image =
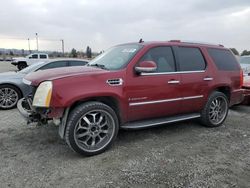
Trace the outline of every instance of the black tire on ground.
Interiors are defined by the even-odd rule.
[[[27,63],[23,62],[19,62],[21,63],[18,63],[17,68],[18,66],[18,70],[21,70],[27,67]]]
[[[21,91],[16,87],[11,85],[5,84],[1,85],[0,86],[0,109],[3,110],[7,110],[15,108],[19,99],[22,97]],[[13,99],[7,103],[6,102],[5,98],[7,98],[5,97]],[[6,93],[8,93],[9,97],[6,96]],[[14,100],[15,99],[17,100]]]
[[[70,113],[67,122],[65,136],[65,140],[72,150],[78,153],[83,155],[90,156],[102,153],[110,147],[113,143],[117,136],[119,128],[119,124],[117,116],[113,109],[107,105],[100,102],[91,101],[93,102],[88,102],[81,104],[73,109]]]
[[[207,102],[204,108],[201,113],[201,123],[206,126],[209,127],[217,127],[223,124],[227,116],[229,107],[229,102],[227,97],[224,93],[216,91],[214,91],[209,97]]]

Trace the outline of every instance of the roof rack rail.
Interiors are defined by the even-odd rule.
[[[210,45],[224,47],[224,45],[220,44],[209,43],[205,42],[193,41],[187,41],[175,40],[171,40],[168,42],[179,42],[191,44],[197,44],[206,45]]]

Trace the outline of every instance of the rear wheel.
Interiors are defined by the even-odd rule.
[[[210,95],[208,100],[201,114],[201,120],[204,125],[210,127],[217,127],[221,125],[222,125],[226,118],[228,113],[229,105],[228,98],[223,93],[216,91]]]
[[[65,136],[67,144],[77,153],[90,156],[91,155],[95,155],[103,152],[111,146],[115,139],[117,135],[118,131],[118,120],[116,114],[113,109],[106,105],[102,103],[98,102],[87,102],[77,107],[70,113],[67,125],[66,132]]]
[[[21,97],[21,93],[18,88],[15,87],[11,85],[0,85],[0,109],[5,110],[11,109],[16,107],[18,101]]]
[[[19,62],[17,66],[19,70],[21,70],[27,67],[27,64],[24,62],[20,62],[20,64]]]

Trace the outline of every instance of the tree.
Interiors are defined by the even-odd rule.
[[[90,47],[88,46],[87,45],[86,54],[87,58],[92,58],[92,51]]]
[[[250,55],[250,51],[244,50],[241,54],[241,56],[248,55]]]
[[[70,56],[75,58],[76,56],[77,58],[77,53],[76,49],[73,48],[71,51],[71,52]]]
[[[233,55],[239,55],[239,52],[236,50],[238,49],[232,48],[229,49],[235,54]]]

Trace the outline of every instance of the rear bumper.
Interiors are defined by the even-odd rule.
[[[236,89],[238,90],[233,90],[231,94],[230,106],[236,105],[242,103],[242,102],[244,99],[244,89]]]
[[[250,87],[248,88],[244,88],[243,95],[244,95],[244,99],[242,103],[243,104],[250,105]]]

